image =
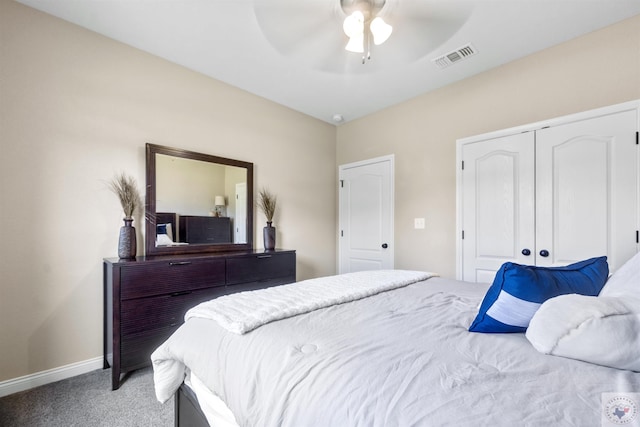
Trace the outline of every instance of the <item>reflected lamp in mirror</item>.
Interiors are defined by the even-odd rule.
[[[223,216],[223,210],[226,205],[224,196],[219,195],[214,197],[214,216],[218,217]]]

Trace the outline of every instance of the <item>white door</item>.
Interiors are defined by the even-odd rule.
[[[393,216],[393,181],[394,159],[392,155],[379,158],[340,166],[339,171],[340,186],[339,195],[339,273],[394,268]]]
[[[462,147],[463,170],[461,175],[463,196],[462,201],[462,280],[477,282],[492,282],[496,272],[504,262],[516,262],[522,264],[533,264],[535,260],[535,189],[534,152],[535,148],[534,133],[528,132],[467,144]]]
[[[614,270],[636,253],[637,189],[636,164],[638,147],[635,140],[636,124],[636,111],[628,111],[539,130],[536,134],[536,193],[537,243],[536,264],[545,266],[564,265],[595,256],[607,255],[610,270]]]
[[[462,231],[461,250],[461,279],[469,281],[490,282],[503,262],[545,266],[558,266],[597,256],[607,255],[610,271],[614,271],[638,251],[638,179],[637,110],[628,110],[570,122],[528,132],[463,144],[460,149],[464,167],[459,176],[461,180],[460,217]]]
[[[235,214],[234,243],[247,243],[247,215],[246,217],[247,209],[247,183],[237,183],[235,191],[236,193]]]

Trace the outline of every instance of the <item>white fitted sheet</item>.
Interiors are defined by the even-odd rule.
[[[211,426],[220,427],[239,427],[232,412],[226,405],[217,395],[207,388],[205,384],[196,376],[189,372],[185,379],[185,383],[196,395],[200,408]]]

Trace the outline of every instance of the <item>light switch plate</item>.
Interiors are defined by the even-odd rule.
[[[424,229],[425,227],[425,218],[414,218],[414,228],[417,229]]]

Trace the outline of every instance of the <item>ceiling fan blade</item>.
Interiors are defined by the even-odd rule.
[[[254,3],[254,9],[257,22],[265,37],[274,48],[285,55],[295,55],[298,50],[305,49],[305,43],[314,43],[308,40],[340,37],[341,23],[335,6],[336,0],[257,0]]]
[[[352,68],[359,71],[354,65],[361,64],[361,55],[348,52],[344,49],[349,40],[343,30],[343,22],[346,16],[340,7],[340,0],[255,0],[254,5],[255,15],[259,26],[268,42],[279,52],[297,63],[314,69],[332,73],[347,73]]]
[[[471,15],[473,11],[473,3],[465,1],[452,1],[448,2],[436,1],[407,1],[395,5],[385,18],[388,23],[393,26],[393,32],[390,38],[382,45],[375,47],[380,56],[384,55],[385,59],[407,63],[413,62],[422,58],[437,48],[449,39],[461,28]]]
[[[472,11],[473,2],[453,0],[446,1],[440,0],[388,0],[379,15],[389,24],[393,26],[393,32],[387,41],[381,45],[371,47],[371,53],[377,61],[366,61],[366,67],[362,67],[363,55],[349,52],[344,49],[349,39],[341,28],[346,15],[340,6],[340,0],[254,0],[254,9],[257,22],[267,41],[281,54],[301,64],[323,71],[337,73],[373,73],[384,68],[384,64],[411,63],[423,57],[446,41],[466,22]]]

